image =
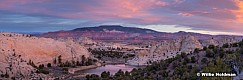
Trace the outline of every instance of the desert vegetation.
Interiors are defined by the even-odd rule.
[[[86,79],[91,80],[143,80],[152,80],[156,79],[161,80],[196,80],[200,79],[205,80],[211,79],[218,80],[222,79],[226,80],[230,80],[233,78],[231,77],[201,77],[196,75],[196,73],[201,72],[212,72],[210,73],[219,72],[223,72],[234,73],[238,72],[232,67],[238,67],[240,71],[241,70],[243,69],[242,67],[243,55],[243,41],[238,42],[230,44],[225,44],[221,47],[213,45],[211,45],[207,46],[202,49],[195,49],[193,53],[182,53],[175,56],[177,57],[166,59],[167,60],[162,60],[158,62],[152,62],[152,65],[149,65],[144,68],[133,69],[131,72],[124,72],[120,70],[114,75],[112,75],[108,72],[106,71],[101,74],[101,76],[93,74],[89,75],[86,76]]]

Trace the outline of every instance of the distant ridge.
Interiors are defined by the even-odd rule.
[[[127,33],[160,33],[160,32],[149,29],[138,28],[132,27],[125,27],[118,25],[100,25],[102,26],[94,27],[90,27],[78,28],[70,31],[93,31],[98,32],[113,31],[117,31]]]
[[[190,32],[181,31],[174,33],[161,32],[149,29],[140,28],[132,27],[126,27],[119,25],[103,25],[94,27],[89,27],[77,28],[72,30],[51,32],[46,33],[39,35],[40,37],[53,38],[61,38],[59,37],[65,38],[70,37],[75,38],[77,39],[81,37],[85,37],[89,38],[93,40],[103,40],[108,41],[106,40],[117,41],[127,41],[136,40],[134,41],[143,40],[166,40],[177,39],[183,36],[189,35],[194,36],[199,39],[210,39],[214,38],[214,39],[218,38],[233,37],[241,39],[243,38],[242,36],[223,35],[213,35],[205,34]]]

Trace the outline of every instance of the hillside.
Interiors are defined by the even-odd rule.
[[[0,69],[0,74],[5,74],[7,73],[11,77],[15,76],[16,77],[21,75],[26,77],[32,75],[32,72],[36,70],[30,65],[28,64],[34,64],[37,66],[42,64],[53,63],[54,59],[57,59],[58,56],[62,56],[62,61],[66,61],[67,60],[71,61],[72,60],[76,61],[81,59],[82,56],[89,57],[90,53],[83,47],[76,43],[71,40],[63,41],[57,41],[53,39],[47,38],[43,38],[33,37],[30,35],[25,34],[5,33],[0,33],[0,64],[1,62]]]
[[[206,46],[212,45],[219,46],[223,46],[223,44],[227,43],[229,44],[237,42],[241,41],[239,40],[241,39],[231,38],[227,38],[209,39],[199,39],[194,36],[188,35],[186,35],[176,40],[167,40],[160,42],[156,43],[158,44],[152,45],[152,46],[149,50],[141,51],[144,53],[138,53],[138,55],[133,59],[128,61],[128,64],[133,65],[147,65],[154,61],[158,61],[176,57],[177,54],[186,53],[191,53],[196,49],[201,49]]]

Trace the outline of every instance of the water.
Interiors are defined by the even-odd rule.
[[[126,71],[130,71],[128,72],[132,71],[133,68],[139,68],[135,66],[131,66],[123,64],[117,64],[115,65],[107,65],[92,69],[81,71],[81,73],[91,74],[95,74],[100,75],[102,72],[107,71],[108,71],[112,74],[114,74],[121,69],[121,70],[125,72]]]

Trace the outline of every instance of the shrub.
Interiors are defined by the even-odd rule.
[[[51,63],[49,63],[48,62],[47,67],[52,67]]]
[[[207,58],[204,58],[200,61],[205,64],[206,63],[208,62]]]
[[[210,49],[214,49],[216,47],[213,45],[209,45],[208,49],[209,48]]]
[[[214,55],[214,53],[210,50],[206,50],[206,57],[213,57]]]
[[[203,48],[204,52],[205,51],[209,48],[205,46]]]
[[[61,64],[62,62],[62,56],[60,54],[58,57],[58,63]]]
[[[194,53],[199,53],[200,49],[199,48],[195,48]]]
[[[192,56],[191,58],[191,62],[194,63],[196,62],[196,60],[195,56]]]
[[[222,47],[225,48],[229,48],[229,44],[227,43],[225,43],[225,45],[224,43]]]
[[[184,52],[182,52],[181,55],[182,58],[186,57],[188,55]]]

